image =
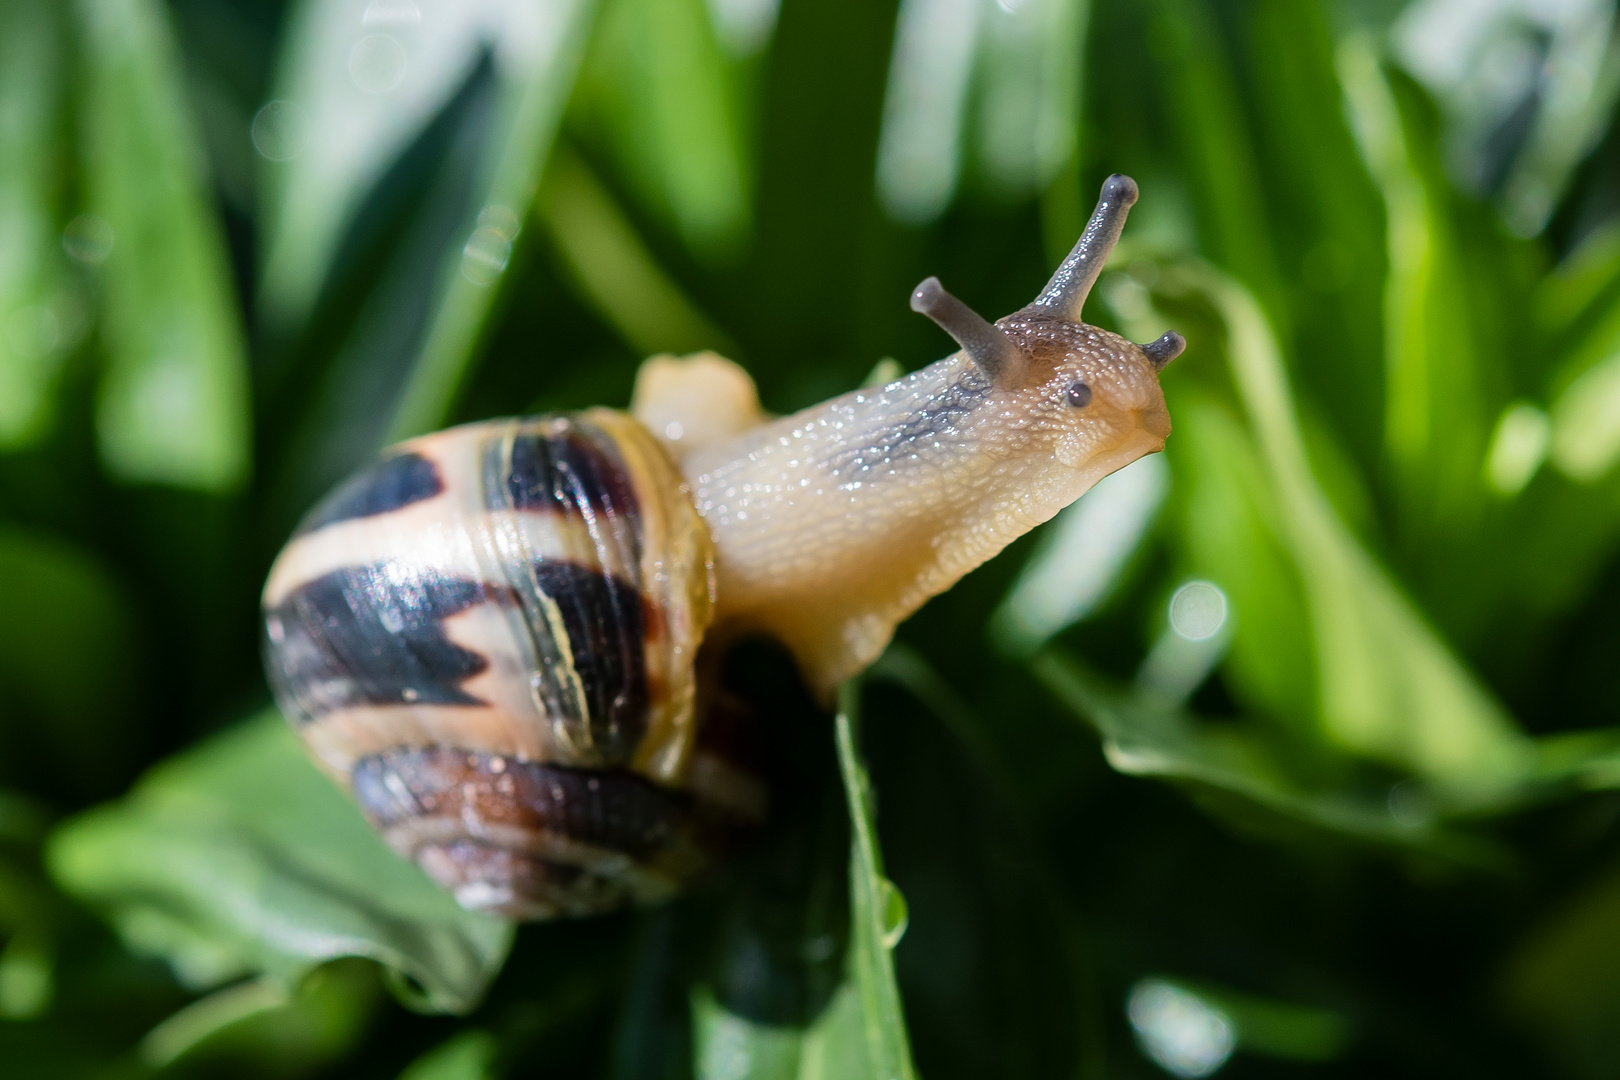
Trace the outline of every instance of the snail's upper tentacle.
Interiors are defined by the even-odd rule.
[[[911,309],[927,316],[953,337],[996,386],[1005,389],[1021,386],[1029,357],[1003,331],[944,289],[937,277],[929,276],[912,292]]]
[[[1098,204],[1079,240],[1030,307],[1045,310],[1075,322],[1081,322],[1082,309],[1092,287],[1121,235],[1128,211],[1138,198],[1138,187],[1130,177],[1114,173],[1103,183]]]

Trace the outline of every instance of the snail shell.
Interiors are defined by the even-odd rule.
[[[470,424],[400,444],[338,489],[310,513],[271,571],[263,596],[266,664],[277,701],[321,766],[352,789],[364,813],[396,850],[417,861],[465,906],[526,918],[584,914],[668,896],[700,867],[727,820],[758,817],[763,797],[756,781],[697,743],[694,656],[711,616],[714,572],[712,544],[677,471],[646,429],[623,413],[596,411]]]

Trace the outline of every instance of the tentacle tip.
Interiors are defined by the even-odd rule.
[[[1169,331],[1151,343],[1139,346],[1157,370],[1161,370],[1184,351],[1187,342],[1181,335],[1173,331]]]
[[[1101,192],[1101,200],[1111,203],[1119,202],[1127,208],[1135,204],[1139,196],[1138,186],[1132,178],[1123,174],[1111,174],[1104,183]]]
[[[935,309],[938,300],[944,292],[942,285],[937,276],[930,276],[920,283],[913,291],[910,298],[910,307],[914,312],[926,315]]]

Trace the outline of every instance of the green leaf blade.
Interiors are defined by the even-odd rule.
[[[63,324],[73,316],[63,305],[71,299],[65,288],[55,226],[53,140],[61,106],[63,55],[60,19],[44,0],[20,0],[0,6],[0,326],[6,329],[0,336],[0,450],[17,450],[35,444],[51,427],[54,386],[72,328]]]
[[[435,291],[434,314],[390,428],[388,442],[432,431],[449,420],[519,233],[530,217],[544,167],[575,80],[594,9],[593,0],[570,0],[554,5],[508,29],[513,42],[498,54],[500,98],[476,205],[467,216],[464,244],[446,254]]]
[[[110,250],[104,253],[104,344],[109,358],[97,405],[97,428],[102,458],[110,473],[127,482],[160,484],[214,493],[229,493],[244,483],[252,466],[246,352],[221,228],[206,186],[203,161],[183,100],[171,35],[162,7],[152,0],[81,0],[77,7],[83,32],[87,76],[82,100],[86,181],[92,210],[110,229]]]
[[[893,910],[888,892],[895,887],[884,877],[868,776],[860,762],[855,742],[858,723],[859,683],[847,683],[840,691],[836,730],[840,769],[852,822],[851,873],[851,964],[860,998],[872,1078],[876,1080],[911,1080],[915,1075],[889,940],[895,928],[886,917]]]
[[[373,958],[420,984],[425,1007],[459,1013],[473,1008],[504,957],[512,936],[509,923],[464,911],[417,868],[388,850],[341,793],[316,771],[277,714],[267,713],[149,774],[130,799],[95,809],[61,826],[50,843],[50,868],[62,887],[107,912],[133,947],[168,958],[185,981],[202,988],[245,973],[265,974],[291,986],[316,964],[347,955]]]
[[[1314,479],[1275,334],[1254,297],[1230,278],[1202,270],[1192,272],[1226,319],[1232,373],[1274,485],[1287,542],[1305,588],[1314,641],[1320,715],[1325,731],[1347,748],[1414,770],[1464,802],[1488,802],[1504,796],[1529,773],[1534,755],[1528,740],[1424,619],[1421,613],[1346,529]]]

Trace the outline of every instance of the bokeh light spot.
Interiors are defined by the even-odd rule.
[[[476,228],[463,249],[462,273],[469,281],[479,285],[492,285],[505,270],[509,262],[514,241],[520,228],[520,220],[514,211],[504,205],[492,204],[481,210]]]
[[[1224,592],[1212,583],[1205,581],[1192,581],[1178,589],[1172,597],[1169,607],[1169,620],[1176,633],[1190,641],[1202,641],[1215,635],[1225,623],[1227,615],[1227,602]]]
[[[100,265],[109,257],[114,247],[115,235],[113,227],[104,219],[92,214],[82,214],[70,221],[64,230],[62,241],[65,252],[74,259],[88,265]]]
[[[407,56],[404,48],[398,40],[387,34],[371,34],[364,37],[354,46],[349,58],[349,72],[356,86],[368,93],[382,94],[392,90],[403,81],[407,66]]]
[[[422,18],[420,10],[412,0],[372,0],[362,15],[362,24],[367,27],[386,27],[415,26],[421,24]]]
[[[288,161],[299,156],[307,145],[309,130],[307,115],[297,103],[281,98],[267,103],[256,113],[251,124],[250,134],[255,150],[265,159],[274,162]]]
[[[1127,1015],[1143,1052],[1168,1072],[1179,1077],[1193,1078],[1211,1075],[1224,1065],[1235,1048],[1235,1027],[1226,1015],[1191,992],[1161,979],[1146,979],[1137,983],[1129,993]]]

